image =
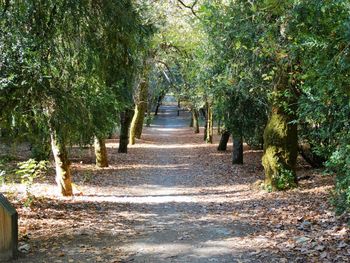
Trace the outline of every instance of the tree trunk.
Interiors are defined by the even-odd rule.
[[[207,108],[207,127],[206,132],[207,130],[206,141],[208,143],[213,143],[213,127],[214,125],[212,108],[211,105],[208,105]]]
[[[242,137],[233,137],[233,149],[232,160],[232,164],[243,164],[243,141]]]
[[[120,113],[120,124],[121,124],[119,140],[119,147],[118,152],[121,153],[127,153],[127,149],[129,141],[129,130],[131,122],[133,115],[133,111],[131,110],[126,110]]]
[[[207,133],[208,119],[206,109],[201,108],[203,109],[200,110],[205,120],[204,131],[204,136],[203,138],[205,142],[207,139]]]
[[[230,132],[226,131],[224,131],[221,136],[221,139],[218,147],[218,151],[226,151],[227,149],[227,144],[229,140],[230,134]]]
[[[64,196],[71,196],[73,195],[71,178],[70,163],[67,152],[65,142],[63,139],[58,136],[56,131],[51,130],[50,134],[51,142],[51,146],[55,162],[56,172],[56,182],[58,186],[60,193]]]
[[[157,116],[159,111],[160,103],[158,103],[156,107],[154,115]]]
[[[178,100],[178,105],[177,116],[180,116],[180,112],[181,106],[180,100]]]
[[[136,102],[135,108],[134,115],[131,123],[129,141],[130,139],[130,144],[135,144],[135,138],[140,139],[142,134],[144,118],[147,107],[148,85],[148,81],[146,80],[142,80],[140,84],[139,94],[139,98],[137,104]]]
[[[193,123],[194,133],[198,133],[200,132],[199,123],[199,114],[197,109],[193,109],[192,111],[192,115]]]
[[[103,168],[104,167],[108,167],[108,160],[107,151],[105,143],[105,139],[95,136],[94,143],[95,152],[96,160],[96,166],[99,167]]]
[[[157,116],[159,111],[159,107],[161,106],[162,102],[163,99],[165,95],[163,95],[163,94],[158,97],[158,98],[156,107],[154,115]]]
[[[298,151],[297,130],[297,125],[292,123],[295,118],[293,111],[292,105],[296,105],[296,98],[286,98],[282,95],[288,91],[288,76],[285,72],[280,78],[275,87],[275,100],[270,117],[264,132],[264,154],[262,160],[265,172],[265,185],[268,190],[282,190],[295,187],[297,186],[297,179],[295,169]],[[288,103],[288,109],[282,108],[282,100]]]

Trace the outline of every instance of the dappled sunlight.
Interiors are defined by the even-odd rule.
[[[260,160],[262,152],[245,147],[243,165],[231,166],[231,151],[217,152],[217,145],[203,142],[202,134],[194,134],[188,127],[178,129],[167,125],[154,128],[146,128],[142,139],[129,148],[128,154],[117,154],[118,140],[113,138],[107,142],[110,165],[106,168],[96,168],[92,149],[73,149],[72,177],[74,193],[74,197],[61,197],[57,192],[53,173],[31,186],[31,193],[35,196],[32,208],[22,209],[20,234],[35,233],[35,238],[31,240],[37,244],[46,243],[47,250],[74,255],[81,253],[97,259],[106,247],[114,255],[117,247],[118,253],[124,254],[125,262],[194,262],[232,262],[232,258],[267,259],[276,258],[276,247],[282,251],[292,252],[293,247],[301,248],[297,242],[304,233],[297,229],[304,217],[312,218],[312,224],[328,229],[328,224],[335,224],[327,207],[326,196],[331,187],[331,183],[317,173],[312,174],[315,180],[301,181],[299,189],[286,192],[267,193],[259,188],[258,180],[262,178],[263,173]],[[11,184],[1,191],[16,191],[21,202],[26,199],[26,188],[19,184]],[[334,238],[326,233],[324,237],[318,237],[318,232],[311,231],[307,234],[315,238]],[[50,245],[64,238],[68,242],[56,248]],[[313,199],[319,202],[319,206],[311,207],[304,201]],[[93,240],[96,250],[89,245]],[[46,256],[46,250],[41,255]],[[82,247],[76,245],[77,241]],[[217,141],[219,136],[215,135]]]
[[[141,256],[153,255],[162,258],[176,258],[180,255],[188,260],[195,259],[211,259],[212,262],[218,262],[215,258],[219,256],[236,254],[237,256],[242,253],[252,252],[251,249],[251,245],[247,245],[247,241],[253,242],[260,241],[260,244],[255,248],[263,249],[264,244],[261,244],[261,238],[256,240],[254,237],[230,237],[226,238],[222,238],[217,240],[209,240],[193,244],[190,240],[184,241],[178,240],[171,243],[160,243],[155,240],[150,240],[147,242],[136,242],[131,245],[126,246],[121,248],[130,252],[135,252]]]
[[[156,131],[163,132],[177,132],[180,131],[176,128],[174,127],[182,127],[182,125],[173,125],[172,128],[152,128]],[[159,134],[161,135],[165,135],[170,136],[173,134]]]
[[[106,169],[113,170],[121,170],[134,169],[132,170],[139,169],[145,169],[143,170],[152,169],[160,169],[177,170],[175,169],[185,170],[190,168],[190,165],[188,164],[144,164],[135,164],[131,165],[111,165],[108,167],[103,169],[106,170]]]
[[[143,255],[152,254],[156,255],[160,257],[172,257],[168,255],[170,254],[177,255],[183,253],[188,253],[191,251],[191,247],[189,244],[173,243],[152,244],[143,242],[137,242],[130,246],[120,247],[124,250],[130,253],[134,253],[136,252],[139,254]]]
[[[207,148],[211,146],[212,145],[200,144],[170,144],[156,145],[140,144],[138,145],[134,145],[130,148],[141,148],[150,149],[190,149],[203,148]]]

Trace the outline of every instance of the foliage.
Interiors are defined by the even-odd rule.
[[[345,212],[350,212],[350,144],[349,146],[350,136],[349,129],[342,134],[340,134],[342,143],[339,145],[337,150],[333,152],[327,164],[328,170],[336,174],[336,185],[335,189],[333,193],[333,201],[336,206],[338,214]]]
[[[19,177],[21,184],[25,186],[26,194],[26,200],[24,204],[26,206],[30,206],[30,205],[33,201],[35,197],[31,194],[31,189],[36,179],[44,178],[46,174],[48,162],[46,161],[41,161],[37,162],[37,161],[33,159],[29,159],[29,160],[23,162],[19,162],[17,165],[17,169],[15,170],[15,174]]]

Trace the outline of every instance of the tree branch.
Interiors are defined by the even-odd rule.
[[[186,8],[191,10],[192,14],[197,18],[199,18],[194,9],[198,2],[198,0],[195,0],[192,5],[188,5],[183,2],[183,0],[177,0],[182,6]]]

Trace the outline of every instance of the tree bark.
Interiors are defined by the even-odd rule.
[[[232,164],[243,164],[243,141],[242,137],[233,137],[233,149],[232,160]]]
[[[119,145],[118,152],[121,153],[127,153],[127,151],[129,140],[129,130],[131,122],[133,115],[133,111],[131,110],[126,110],[120,113],[120,124],[121,124],[119,140]]]
[[[203,138],[205,142],[207,139],[207,131],[208,121],[207,112],[206,112],[207,110],[202,108],[201,110],[200,110],[205,120],[204,131],[204,133]]]
[[[221,136],[220,142],[218,146],[218,151],[226,151],[227,149],[227,144],[229,140],[230,134],[230,132],[228,131],[223,131],[222,135]]]
[[[68,159],[68,154],[66,148],[65,141],[58,135],[56,131],[50,130],[51,146],[55,162],[56,172],[56,182],[60,192],[64,196],[73,196],[72,185],[70,165],[70,161]]]
[[[193,109],[192,111],[192,115],[193,123],[194,133],[198,133],[200,132],[199,123],[199,114],[197,109]]]
[[[213,117],[213,113],[211,105],[208,104],[207,109],[207,127],[206,131],[207,133],[206,138],[206,142],[209,143],[213,143],[213,128],[214,124]]]
[[[105,139],[95,136],[94,143],[95,152],[96,160],[96,166],[99,167],[103,168],[104,167],[108,167],[108,161],[107,150],[105,142]]]
[[[273,106],[271,114],[264,132],[264,153],[262,161],[265,172],[265,185],[268,190],[282,190],[292,188],[297,186],[297,179],[295,169],[298,151],[297,129],[297,125],[291,122],[296,119],[293,113],[292,105],[296,105],[297,98],[287,98],[283,96],[289,90],[288,81],[288,75],[283,72],[275,86],[275,102]],[[288,102],[288,109],[282,106],[282,102]]]
[[[157,116],[159,111],[160,106],[161,106],[163,98],[164,98],[165,94],[162,94],[158,97],[157,102],[157,103],[154,115]]]
[[[135,138],[140,139],[142,134],[144,118],[147,107],[148,84],[148,80],[142,80],[140,84],[139,94],[139,98],[137,104],[136,102],[135,108],[134,115],[131,123],[129,139],[130,140],[130,144],[135,144]]]

